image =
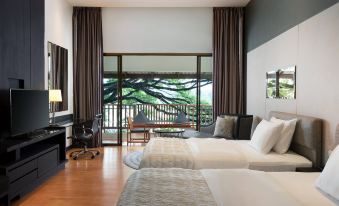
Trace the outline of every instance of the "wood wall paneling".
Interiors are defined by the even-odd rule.
[[[30,61],[30,54],[29,45],[30,33],[29,8],[30,6],[28,1],[20,0],[6,0],[1,2],[1,12],[2,18],[0,18],[1,30],[1,39],[0,56],[1,54],[0,63],[0,68],[2,72],[0,86],[1,89],[5,89],[9,88],[9,82],[8,78],[19,79],[24,79],[25,85],[30,85],[30,78],[28,74]]]
[[[10,78],[12,82],[11,85],[16,85],[14,80],[24,80],[24,88],[43,89],[44,87],[44,0],[5,0],[1,1],[0,14],[0,46],[0,89],[8,89],[10,86]]]
[[[30,0],[31,5],[30,7],[31,25],[30,23],[31,29],[31,37],[30,41],[31,45],[30,50],[31,48],[31,60],[30,64],[31,70],[30,69],[31,75],[31,89],[44,89],[44,82],[45,84],[44,77],[45,79],[44,70],[44,38],[45,22],[44,18],[45,14],[45,4],[44,0]]]
[[[8,89],[12,87],[30,89],[44,89],[44,15],[44,0],[1,0],[0,11],[0,113],[2,117],[0,120],[0,138],[4,137],[8,127],[8,110],[9,102]]]

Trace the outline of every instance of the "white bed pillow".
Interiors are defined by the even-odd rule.
[[[283,126],[280,137],[278,139],[277,143],[274,145],[273,150],[278,153],[281,154],[283,154],[287,152],[290,146],[295,129],[297,121],[297,119],[287,120],[283,120],[273,117],[272,117],[270,121],[273,122],[278,123],[282,123],[283,125]]]
[[[316,181],[315,186],[323,192],[335,199],[337,201],[339,201],[339,146],[337,146],[333,152],[331,154],[328,161],[327,162],[324,169]]]
[[[265,154],[269,153],[278,140],[280,136],[281,131],[283,127],[283,124],[281,123],[270,122],[265,120],[262,120],[258,125],[255,130],[253,134],[252,138],[249,144],[252,147],[259,152]]]

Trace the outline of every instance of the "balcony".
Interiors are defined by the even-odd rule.
[[[196,116],[197,112],[197,107],[194,103],[193,105],[189,104],[135,104],[133,105],[122,105],[122,118],[123,138],[123,142],[125,139],[125,135],[127,127],[127,117],[133,117],[137,115],[139,111],[144,111],[147,116],[151,121],[156,122],[163,123],[168,122],[172,122],[176,119],[177,115],[181,112],[185,112],[190,122],[193,127],[197,125],[197,120]],[[118,104],[105,104],[103,110],[103,143],[111,143],[117,140],[118,121]],[[200,125],[206,125],[211,124],[213,120],[212,111],[212,105],[200,105]]]

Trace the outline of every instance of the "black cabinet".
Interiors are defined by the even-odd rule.
[[[37,137],[35,136],[28,136],[24,138],[16,139],[7,139],[4,143],[6,148],[0,156],[0,176],[6,176],[9,180],[8,199],[10,200],[16,197],[20,197],[34,189],[37,186],[54,174],[65,167],[66,158],[65,137],[65,129],[52,129],[48,128],[46,133]]]
[[[42,177],[44,175],[58,166],[58,155],[59,149],[58,147],[52,150],[37,158],[37,165],[38,177]]]
[[[0,7],[0,89],[16,88],[37,89],[44,89],[44,0],[1,0]]]

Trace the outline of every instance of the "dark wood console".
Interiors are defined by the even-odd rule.
[[[0,155],[0,175],[7,176],[9,180],[9,188],[7,193],[9,201],[17,197],[21,197],[25,194],[33,190],[37,186],[60,170],[65,168],[66,156],[66,145],[65,140],[66,134],[64,128],[50,128],[45,130],[42,134],[36,135],[27,135],[22,138],[9,138],[2,142],[2,148],[5,148]]]

